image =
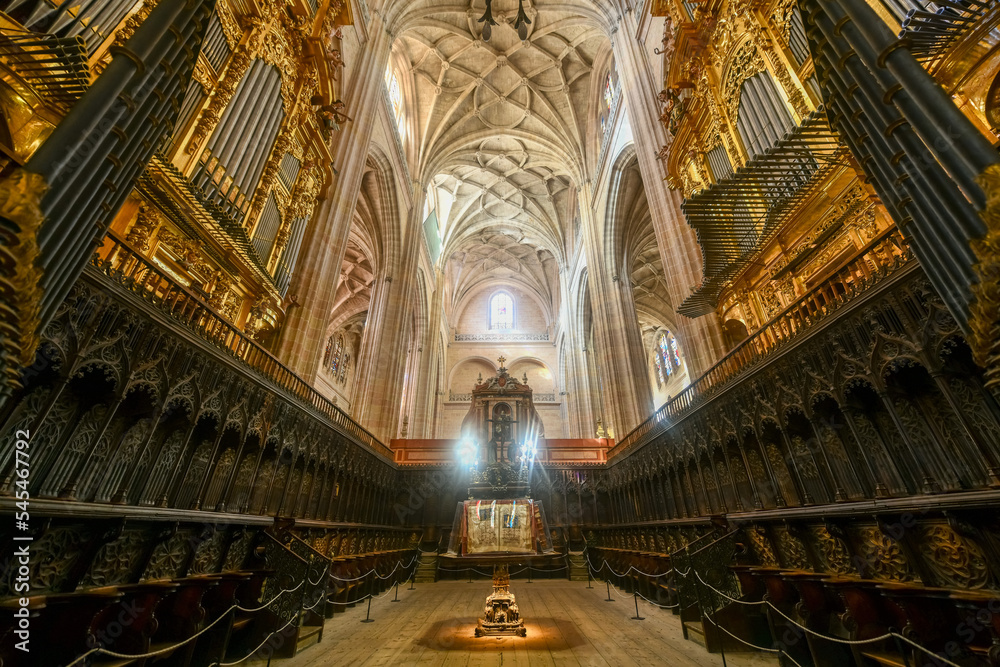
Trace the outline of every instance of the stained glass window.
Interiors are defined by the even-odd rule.
[[[658,378],[660,384],[664,383],[665,379],[681,369],[682,363],[681,354],[678,342],[670,331],[664,331],[659,334],[654,351],[655,364]]]
[[[668,376],[672,374],[673,370],[673,366],[669,359],[669,343],[666,334],[661,333],[658,342],[658,348],[657,352],[666,375]]]
[[[343,359],[340,365],[340,371],[339,382],[342,384],[346,382],[348,372],[351,359],[349,353],[345,353],[343,356]]]
[[[669,341],[670,344],[671,360],[675,366],[680,367],[681,365],[681,359],[680,352],[678,344],[676,340],[673,336],[670,336]]]
[[[341,358],[343,351],[343,337],[340,335],[334,335],[329,339],[325,356],[326,360],[326,365],[330,373],[336,378],[338,370],[341,366]]]
[[[610,72],[606,78],[605,88],[604,93],[604,99],[606,107],[606,111],[610,111],[613,102],[614,96],[614,92],[612,86],[612,80]]]
[[[514,304],[510,295],[503,292],[495,294],[491,299],[490,304],[489,315],[490,329],[511,329],[514,325]]]
[[[386,82],[389,98],[397,125],[402,135],[402,95],[400,85],[398,79],[390,67],[386,73]]]

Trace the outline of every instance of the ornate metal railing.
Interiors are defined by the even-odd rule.
[[[92,265],[102,273],[131,292],[152,303],[203,338],[241,361],[285,391],[308,404],[328,419],[336,428],[390,461],[394,458],[390,449],[267,351],[191,291],[180,285],[114,234],[109,232],[102,248],[93,256]]]
[[[708,397],[764,361],[775,352],[811,329],[822,320],[862,294],[872,286],[911,262],[913,255],[898,229],[893,227],[879,235],[859,250],[847,263],[814,289],[796,301],[769,321],[680,393],[657,410],[651,417],[627,434],[609,454],[609,459],[618,457],[648,442],[687,414]]]

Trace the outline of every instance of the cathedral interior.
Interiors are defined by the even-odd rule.
[[[471,665],[531,664],[831,667],[1000,667],[1000,3],[987,0],[0,0],[0,629],[0,666]]]

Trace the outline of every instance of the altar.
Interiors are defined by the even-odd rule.
[[[472,404],[462,426],[462,442],[470,454],[464,462],[469,472],[468,499],[458,503],[447,556],[488,558],[490,562],[499,562],[503,556],[524,556],[549,554],[553,552],[541,502],[530,498],[530,482],[538,438],[544,437],[544,427],[534,407],[531,390],[526,377],[520,380],[510,375],[504,365],[506,358],[500,356],[498,374],[484,381],[480,379],[472,389]]]

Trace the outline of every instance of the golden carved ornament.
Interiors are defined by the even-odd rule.
[[[745,80],[766,69],[762,58],[754,41],[747,41],[736,51],[727,68],[723,85],[723,91],[730,117],[736,120],[739,107],[740,87]]]
[[[240,283],[240,276],[233,278],[223,271],[215,271],[202,289],[211,295],[208,302],[211,307],[230,321],[234,321],[239,312],[240,302],[234,288]]]
[[[233,50],[240,41],[242,36],[242,31],[230,10],[227,2],[219,2],[216,6],[216,14],[222,27],[224,36],[230,49]]]
[[[150,240],[163,220],[158,210],[144,201],[140,206],[136,219],[126,236],[125,240],[132,246],[142,252],[148,252]]]
[[[221,80],[212,93],[212,99],[202,113],[186,150],[192,155],[214,129],[235,92],[237,87],[262,45],[268,33],[268,22],[259,18],[249,18],[248,36],[232,48],[233,52],[227,63]],[[224,33],[227,25],[223,20]],[[223,13],[219,13],[221,21]],[[243,30],[239,34],[243,37]]]
[[[14,319],[5,318],[0,324],[3,353],[16,364],[4,369],[7,376],[4,381],[9,384],[16,382],[19,368],[31,363],[39,343],[39,312],[42,293],[40,286],[42,272],[36,264],[39,253],[36,237],[44,218],[39,204],[48,187],[43,176],[19,168],[0,183],[0,216],[10,222],[0,234],[0,250],[3,260],[0,264],[0,280],[5,291],[9,290],[9,296],[14,314]]]
[[[199,274],[209,274],[212,270],[205,260],[200,250],[200,241],[173,233],[169,228],[164,227],[159,230],[158,241],[168,248],[177,258],[180,265],[187,271]]]
[[[787,566],[802,570],[812,570],[806,551],[805,547],[801,540],[795,536],[785,527],[776,531],[778,538],[778,544]]]
[[[969,326],[971,333],[969,340],[976,362],[985,369],[986,383],[989,388],[1000,384],[1000,165],[995,164],[988,167],[976,180],[987,197],[987,204],[980,214],[987,227],[987,233],[983,238],[972,242],[971,247],[978,261],[972,266],[979,281],[971,286],[973,300],[970,306]]]
[[[914,576],[897,543],[886,535],[876,526],[858,528],[856,533],[861,557],[864,563],[865,569],[864,575],[869,578],[903,582],[913,580]]]
[[[255,191],[254,197],[248,214],[245,219],[248,224],[252,224],[258,217],[269,195],[273,189],[277,192],[273,187],[276,182],[281,163],[293,142],[294,128],[290,125],[286,125],[275,141],[270,154],[260,181]]]
[[[778,56],[770,37],[759,23],[751,22],[749,32],[753,41],[771,64],[775,77],[779,82],[784,90],[792,107],[801,118],[809,114],[810,108],[803,93],[793,80],[788,67],[782,58]]]
[[[775,29],[775,33],[779,41],[786,46],[790,43],[790,36],[791,20],[793,12],[797,4],[795,0],[779,0],[771,15],[771,21]]]
[[[826,569],[840,575],[855,575],[856,573],[852,565],[849,549],[843,539],[834,535],[824,526],[816,526],[811,529],[818,547],[817,551]]]
[[[205,58],[198,60],[192,73],[192,77],[201,87],[204,93],[209,93],[216,82],[216,78],[209,70],[209,66],[205,64]]]
[[[761,565],[768,566],[777,566],[778,562],[773,549],[767,537],[765,529],[760,526],[753,526],[747,531],[751,542],[752,548]]]
[[[158,5],[160,0],[146,0],[138,10],[128,17],[118,30],[115,39],[115,43],[120,46],[125,44],[150,14],[154,8]]]
[[[295,39],[289,40],[285,34],[272,30],[266,35],[260,56],[262,60],[278,69],[282,80],[280,92],[286,116],[291,114],[295,100],[294,92],[301,65]]]
[[[238,50],[229,59],[222,79],[215,88],[208,106],[204,109],[199,119],[186,150],[188,154],[193,154],[215,128],[242,78],[248,69],[252,61],[248,48]]]
[[[990,580],[990,574],[985,557],[978,545],[960,535],[948,524],[933,524],[923,528],[918,546],[925,562],[932,570],[940,585],[965,589],[978,589],[987,586]]]

